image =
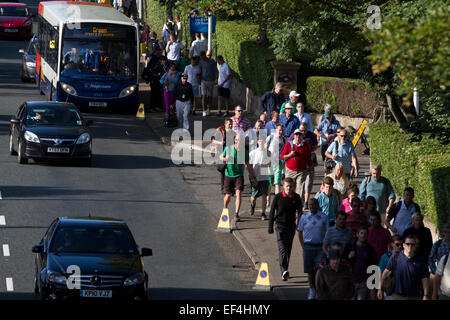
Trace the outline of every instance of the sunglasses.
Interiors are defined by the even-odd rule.
[[[404,243],[405,245],[410,246],[416,246],[416,244],[414,243]]]
[[[395,243],[396,248],[397,247],[401,247],[402,245],[402,243]]]
[[[244,110],[234,110],[237,112],[242,112]]]

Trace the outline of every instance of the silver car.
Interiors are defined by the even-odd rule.
[[[19,53],[23,55],[22,62],[22,66],[20,76],[22,82],[29,81],[35,81],[36,67],[36,48],[35,48],[37,40],[37,34],[33,34],[33,35],[28,44],[26,50],[20,49]]]

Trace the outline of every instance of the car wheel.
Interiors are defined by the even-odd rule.
[[[15,155],[18,153],[14,150],[13,143],[13,136],[11,133],[10,137],[9,150],[10,155]]]
[[[21,141],[19,141],[18,152],[18,160],[19,164],[27,164],[28,162],[28,158],[26,158],[23,154],[23,146]]]

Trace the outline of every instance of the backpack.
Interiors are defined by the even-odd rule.
[[[295,150],[292,140],[287,141],[290,143],[291,147],[291,151],[294,150]],[[286,163],[286,160],[282,159],[281,160],[281,161],[283,164]]]
[[[162,51],[161,47],[158,41],[159,40],[154,39],[150,39],[147,44],[147,55],[151,56],[152,55],[156,54],[157,52]]]

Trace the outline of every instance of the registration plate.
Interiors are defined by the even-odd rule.
[[[50,153],[69,153],[70,151],[70,149],[68,148],[60,148],[48,147],[47,152]]]
[[[80,292],[80,296],[82,297],[91,298],[112,298],[112,291],[110,290],[81,290]]]
[[[89,106],[98,107],[107,107],[107,102],[89,102]]]
[[[10,29],[6,28],[5,27],[4,32],[9,33],[16,33],[20,30],[16,29]]]

